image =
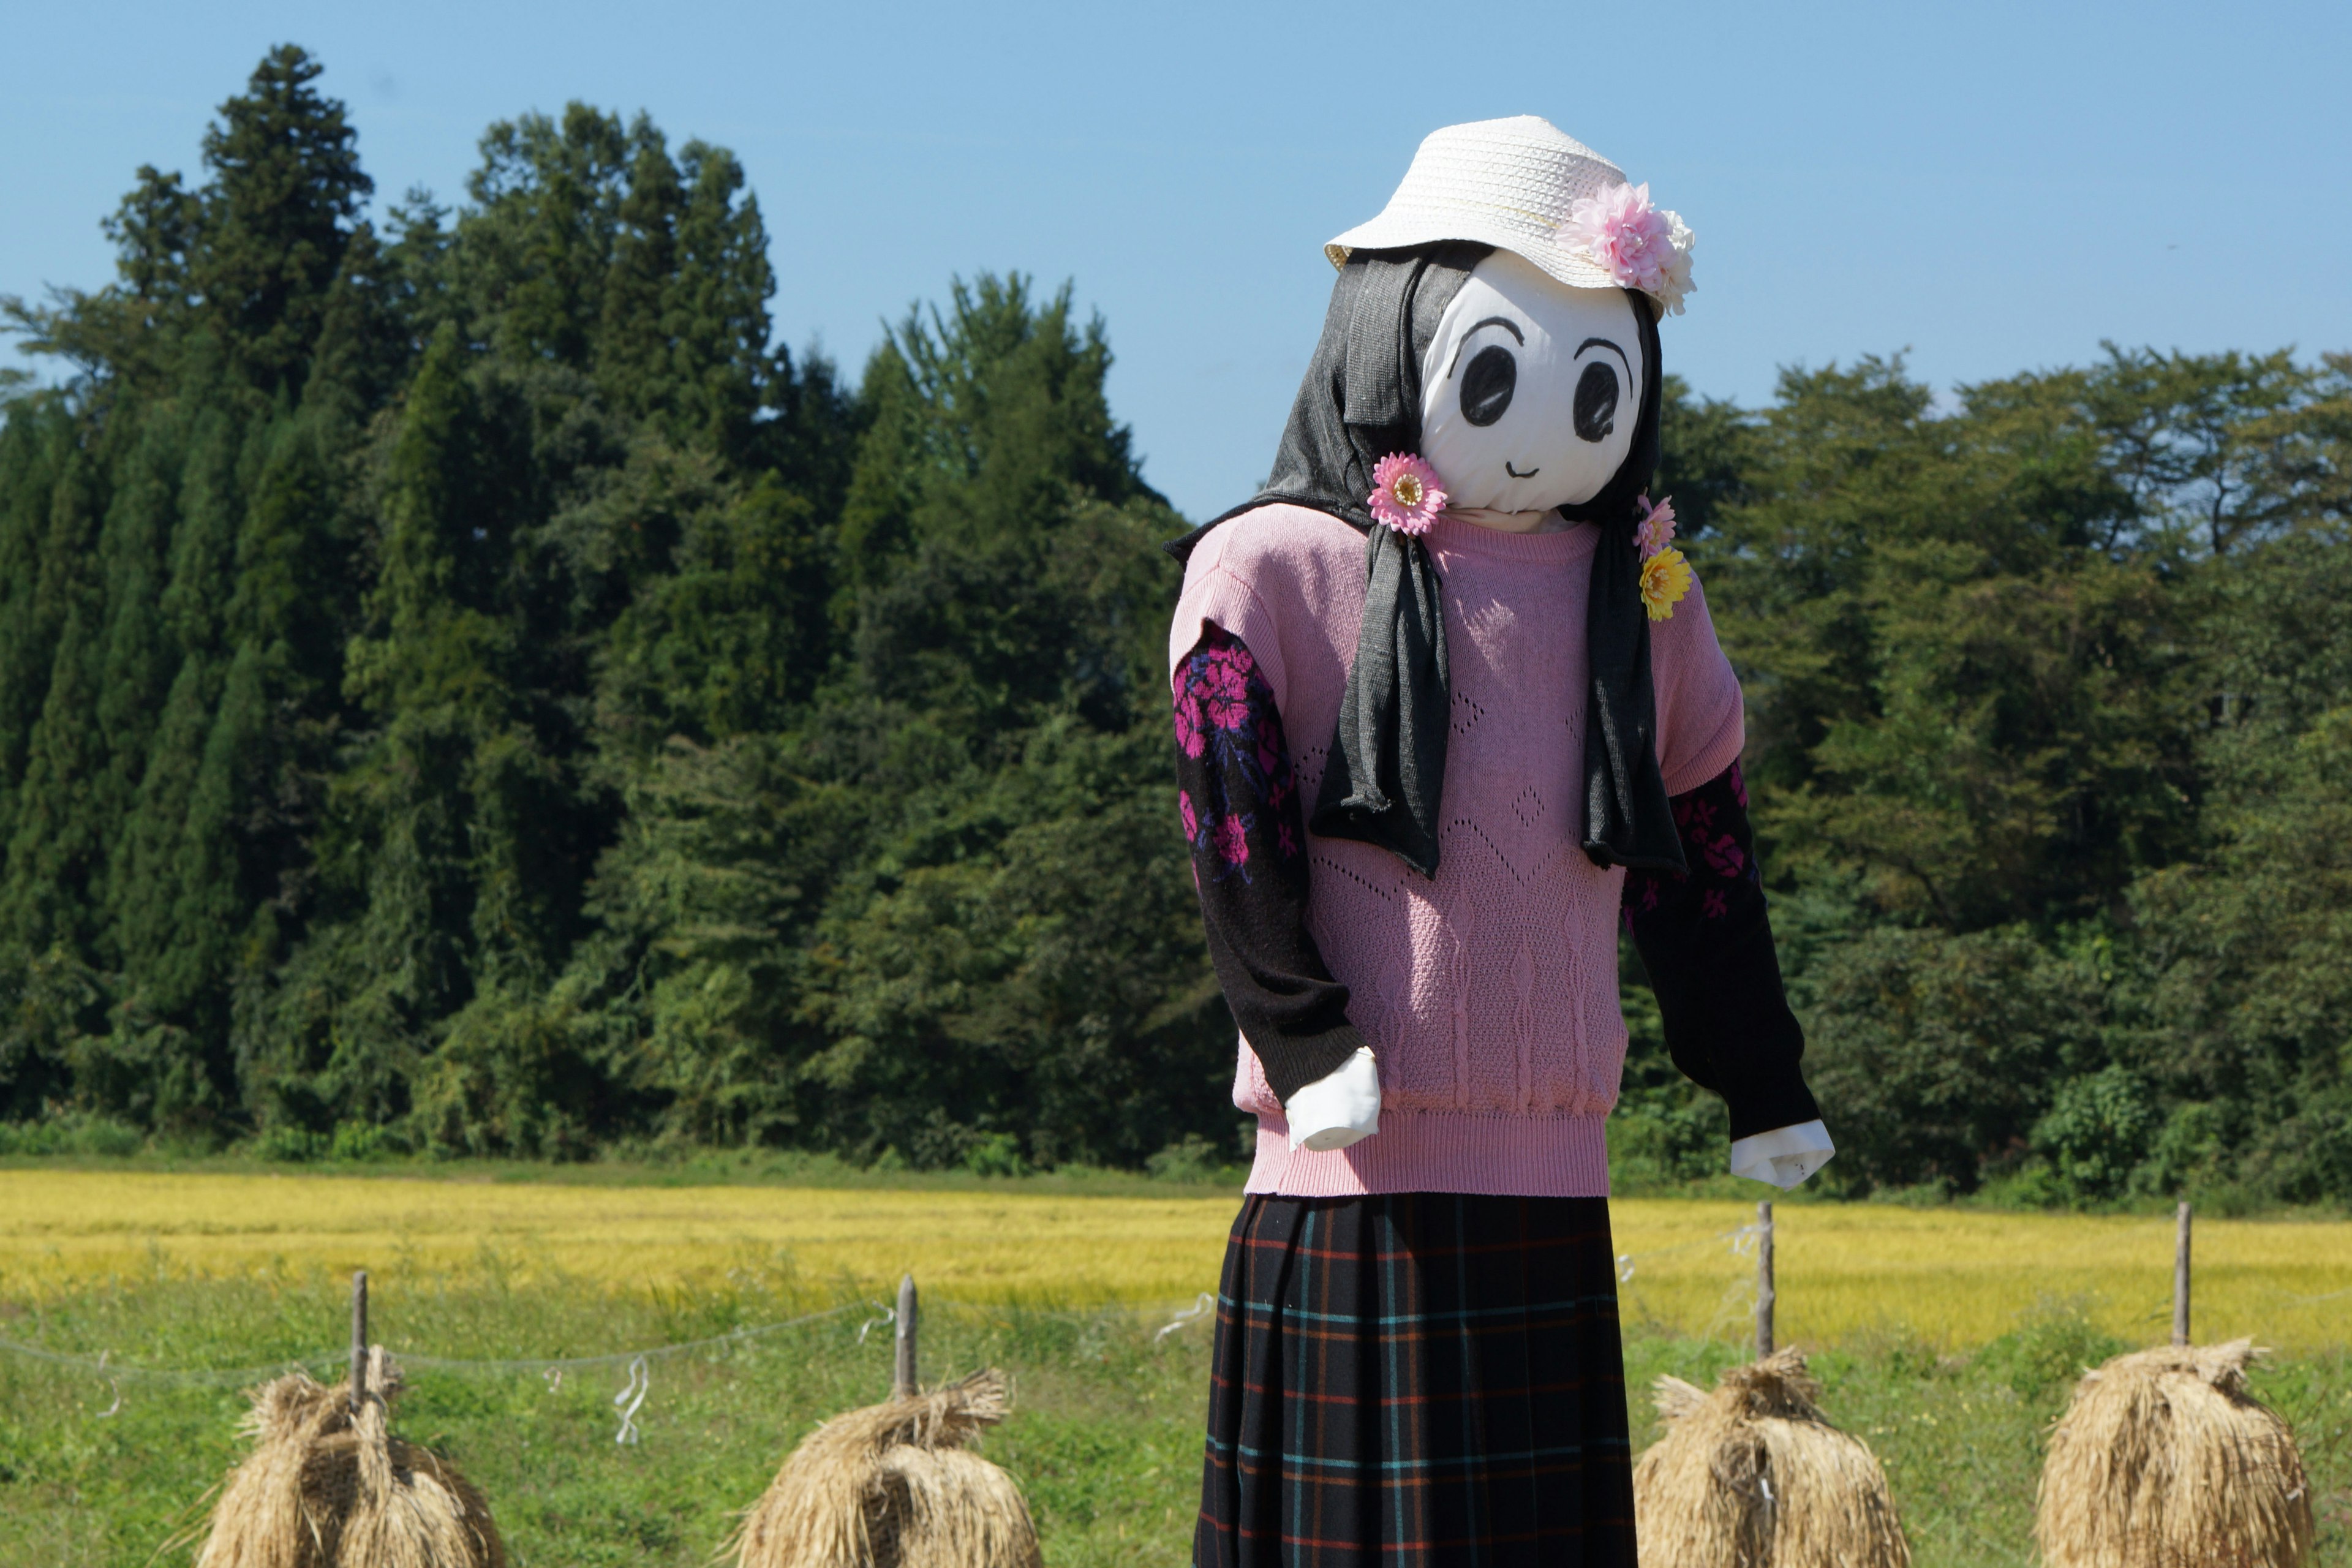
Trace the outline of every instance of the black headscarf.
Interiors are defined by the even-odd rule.
[[[1435,876],[1451,688],[1438,578],[1423,541],[1377,524],[1368,510],[1374,464],[1390,453],[1420,451],[1421,362],[1448,303],[1491,247],[1465,241],[1398,251],[1355,253],[1339,274],[1321,335],[1278,448],[1272,474],[1259,494],[1166,547],[1181,563],[1209,531],[1232,518],[1273,501],[1305,505],[1339,517],[1367,534],[1367,591],[1364,616],[1310,830],[1387,847],[1427,878]],[[1586,616],[1591,694],[1584,746],[1584,852],[1598,865],[1685,870],[1657,757],[1648,623],[1639,593],[1636,498],[1646,491],[1659,458],[1662,377],[1655,315],[1646,297],[1630,290],[1648,368],[1633,444],[1619,471],[1593,500],[1560,510],[1600,530]]]

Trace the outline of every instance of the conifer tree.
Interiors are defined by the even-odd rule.
[[[378,964],[383,1000],[405,1023],[424,1026],[462,1003],[469,990],[467,957],[474,897],[467,864],[465,774],[475,739],[495,718],[499,629],[482,606],[494,562],[483,559],[488,531],[475,521],[489,501],[478,442],[481,415],[455,328],[445,324],[427,350],[408,392],[387,461],[382,505],[381,567],[365,608],[370,631],[351,645],[345,688],[373,720],[376,736],[344,784],[369,846],[362,947]]]
[[[104,502],[101,477],[93,459],[78,450],[68,458],[52,492],[27,616],[36,647],[47,647],[47,668],[32,671],[44,693],[26,742],[24,771],[12,805],[5,879],[0,879],[0,937],[33,952],[58,946],[79,962],[88,962],[99,929],[91,892],[104,874],[109,826],[92,812],[105,764],[104,747],[90,721],[100,700],[102,678],[104,608],[94,549]]]
[[[244,376],[262,392],[299,394],[360,205],[373,188],[361,166],[343,104],[314,89],[323,68],[300,48],[287,44],[272,49],[255,70],[244,94],[226,100],[205,139],[203,157],[213,177],[203,196],[202,238],[191,256],[190,282]]]
[[[152,612],[173,673],[152,709],[154,729],[137,776],[137,788],[116,826],[106,903],[111,946],[127,973],[129,989],[152,1008],[175,1015],[190,999],[177,984],[154,991],[155,973],[175,944],[201,938],[176,926],[173,912],[180,898],[179,849],[226,659],[221,615],[235,587],[234,541],[241,499],[237,477],[244,426],[226,395],[209,332],[192,338],[180,376],[181,433],[172,485],[174,505],[165,584]]]
[[[60,398],[49,396],[16,404],[0,427],[0,856],[11,839],[15,800],[23,781],[32,731],[46,696],[58,625],[45,616],[42,595],[42,552],[58,479],[74,447],[74,419]],[[5,859],[0,859],[0,886],[5,886]]]
[[[484,164],[467,181],[475,208],[459,221],[448,262],[464,307],[478,320],[468,324],[471,335],[495,343],[503,357],[516,364],[547,361],[583,370],[589,365],[630,153],[628,140],[618,118],[573,102],[560,123],[537,113],[491,126],[482,140]]]
[[[601,303],[591,357],[601,391],[614,407],[633,416],[675,413],[677,361],[686,345],[675,342],[678,324],[671,308],[672,285],[679,262],[677,226],[684,198],[678,174],[661,133],[642,115],[630,131],[631,152],[625,186],[617,205],[608,268],[601,283]]]

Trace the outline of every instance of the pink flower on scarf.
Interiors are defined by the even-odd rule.
[[[1692,234],[1676,213],[1654,206],[1646,183],[1639,186],[1621,183],[1574,203],[1570,216],[1558,232],[1559,244],[1572,251],[1581,251],[1622,285],[1651,294],[1668,313],[1681,313],[1683,297],[1695,289],[1691,278]]]
[[[1367,500],[1376,521],[1410,536],[1426,533],[1447,501],[1432,466],[1415,455],[1397,453],[1381,458],[1374,468],[1375,489]]]
[[[1676,518],[1670,497],[1663,498],[1654,506],[1644,495],[1638,498],[1637,504],[1643,509],[1643,519],[1636,528],[1635,537],[1642,559],[1646,560],[1657,554],[1670,544],[1675,534]]]
[[[1196,812],[1188,791],[1180,790],[1180,814],[1187,842],[1196,841],[1198,835],[1198,821]]]
[[[1213,831],[1215,845],[1221,856],[1229,866],[1238,867],[1246,863],[1250,854],[1244,824],[1240,817],[1228,817],[1218,823]]]

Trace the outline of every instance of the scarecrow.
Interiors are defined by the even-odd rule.
[[[1262,492],[1170,546],[1187,570],[1171,637],[1181,816],[1216,970],[1242,1033],[1234,1099],[1258,1120],[1255,1160],[1223,1268],[1196,1562],[1207,1568],[1334,1563],[1633,1565],[1633,1504],[1603,1132],[1626,1050],[1617,986],[1619,922],[1630,928],[1657,995],[1677,1067],[1727,1101],[1733,1171],[1789,1187],[1833,1152],[1800,1068],[1802,1037],[1783,995],[1746,811],[1741,696],[1662,499],[1652,503],[1663,390],[1658,322],[1691,292],[1691,231],[1612,164],[1534,116],[1450,127],[1429,136],[1384,212],[1325,247],[1339,274],[1324,328]]]

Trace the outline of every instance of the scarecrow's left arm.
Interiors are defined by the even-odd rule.
[[[1687,875],[1629,870],[1624,886],[1623,914],[1657,997],[1669,1054],[1685,1075],[1724,1098],[1729,1110],[1732,1171],[1790,1188],[1819,1168],[1834,1152],[1801,1071],[1803,1033],[1787,1002],[1771,933],[1740,770],[1736,761],[1717,777],[1671,802],[1689,867]]]

